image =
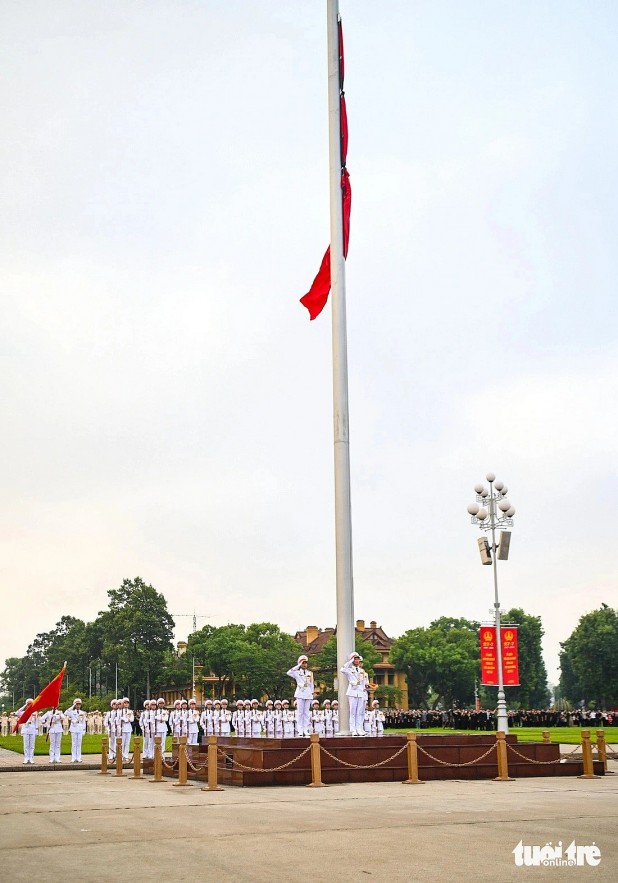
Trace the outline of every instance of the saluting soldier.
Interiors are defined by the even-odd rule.
[[[313,673],[308,667],[308,658],[305,654],[298,657],[297,665],[290,669],[286,674],[296,681],[296,687],[294,695],[297,702],[298,713],[297,720],[297,734],[300,736],[311,736],[310,706],[313,699],[314,689],[314,678]]]
[[[83,738],[86,728],[86,713],[82,709],[82,698],[76,697],[71,707],[65,711],[64,715],[69,721],[69,731],[71,735],[72,749],[72,758],[71,763],[82,763],[81,751]]]
[[[348,686],[345,694],[349,697],[350,713],[350,727],[352,736],[364,736],[364,729],[365,709],[369,684],[369,679],[362,667],[362,657],[355,651],[349,654],[349,661],[339,670],[348,678]]]

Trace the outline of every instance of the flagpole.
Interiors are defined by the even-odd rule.
[[[334,453],[336,561],[338,703],[340,715],[340,735],[349,735],[349,703],[346,694],[345,677],[340,677],[340,670],[355,647],[352,552],[349,437],[347,343],[342,195],[341,179],[342,169],[339,52],[338,25],[339,15],[338,0],[327,0],[329,146],[330,194],[330,250],[332,329]]]

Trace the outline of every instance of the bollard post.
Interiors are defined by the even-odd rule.
[[[604,730],[596,730],[597,740],[597,759],[603,762],[604,772],[606,774],[613,775],[613,771],[608,771],[606,743],[605,740]]]
[[[117,736],[116,741],[116,771],[115,776],[124,776],[123,768],[122,745],[122,738]]]
[[[582,746],[583,774],[577,777],[585,779],[595,778],[592,753],[592,748],[590,740],[590,730],[581,730]]]
[[[191,785],[188,781],[188,767],[187,762],[188,758],[187,753],[187,736],[180,736],[178,744],[178,782],[174,783],[173,787],[191,787]]]
[[[508,775],[508,770],[507,747],[504,731],[498,731],[496,734],[496,745],[497,759],[498,775],[493,781],[513,781],[514,779]]]
[[[134,737],[133,760],[133,775],[128,778],[132,779],[141,779],[141,759],[142,737],[136,736]]]
[[[218,785],[217,754],[218,754],[217,743],[217,736],[211,734],[208,738],[207,769],[207,776],[208,786],[200,788],[203,791],[223,791],[224,789]]]
[[[109,738],[107,735],[103,735],[102,738],[101,749],[102,747],[101,762],[101,768],[100,775],[109,775],[108,768],[108,760]]]
[[[542,732],[543,743],[546,744],[550,744],[550,733],[547,729]]]
[[[311,744],[310,749],[311,768],[312,782],[307,785],[307,787],[325,787],[325,784],[321,780],[321,766],[320,755],[319,734],[315,733],[310,735],[310,740]]]
[[[162,735],[156,735],[154,741],[154,751],[153,768],[154,778],[149,781],[155,783],[159,783],[163,781],[162,771],[163,767],[162,740]]]
[[[412,732],[407,732],[407,755],[408,777],[402,784],[425,784],[418,778],[418,757],[417,734]]]

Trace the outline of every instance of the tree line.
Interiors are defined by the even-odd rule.
[[[294,686],[286,674],[302,651],[300,643],[273,623],[229,624],[218,628],[208,625],[188,637],[186,653],[179,655],[173,645],[174,620],[161,593],[138,577],[108,591],[108,607],[89,624],[73,616],[63,616],[53,630],[36,635],[23,657],[7,658],[0,680],[2,703],[20,705],[26,696],[36,695],[67,662],[63,702],[79,694],[88,708],[103,707],[114,695],[128,695],[136,706],[163,688],[187,689],[194,679],[199,685],[208,674],[216,678],[213,695],[273,696],[290,698]],[[484,708],[495,705],[495,689],[479,687],[480,674],[478,622],[460,618],[441,617],[427,627],[411,628],[395,641],[389,657],[393,666],[407,675],[409,705],[414,708],[473,706],[476,688]],[[583,700],[601,705],[616,701],[618,653],[618,612],[604,605],[601,610],[584,616],[570,637],[562,645],[561,697],[575,703]],[[542,656],[542,620],[515,608],[504,614],[504,621],[519,625],[519,662],[521,687],[506,689],[509,707],[542,708],[550,705],[546,671]],[[332,637],[310,662],[330,696],[336,669],[336,637]],[[356,644],[370,677],[381,654],[357,633]],[[402,698],[393,686],[380,686],[376,695],[394,705]]]

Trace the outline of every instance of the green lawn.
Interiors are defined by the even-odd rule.
[[[581,743],[581,729],[574,727],[563,727],[549,729],[551,742],[576,745]],[[543,727],[529,727],[527,728],[513,728],[510,732],[518,737],[520,742],[542,742]],[[101,754],[101,735],[85,735],[82,744],[82,755]],[[433,728],[420,730],[412,728],[390,729],[385,730],[385,734],[410,731],[422,734],[430,733],[451,734],[458,732],[469,734],[476,734],[482,731],[458,731],[449,729]],[[0,737],[0,747],[13,751],[19,754],[23,754],[23,744],[21,735]],[[49,744],[43,736],[37,736],[35,746],[35,755],[40,756],[48,755],[49,750]],[[607,744],[618,744],[618,727],[605,728],[605,739]],[[61,743],[61,755],[71,755],[71,735],[63,735]],[[166,751],[170,753],[172,741],[169,735],[166,742]],[[596,729],[591,729],[592,743],[596,742]],[[482,735],[488,735],[488,731],[483,731]],[[131,744],[131,752],[133,748],[133,738]]]
[[[90,735],[86,734],[83,738],[82,745],[82,755],[101,754],[101,735]],[[23,741],[20,735],[0,737],[0,748],[7,749],[23,755]],[[35,756],[43,756],[49,754],[49,745],[44,736],[37,736],[35,743]],[[63,735],[61,742],[61,755],[71,755],[71,735]],[[171,737],[168,737],[166,744],[166,751],[171,751]],[[133,737],[131,740],[131,752],[133,749]]]
[[[560,727],[549,729],[551,743],[574,744],[581,744],[581,727]],[[543,727],[515,727],[510,730],[510,735],[516,735],[521,742],[542,742]],[[410,728],[392,729],[385,730],[385,734],[396,732],[414,732],[422,734],[429,733],[452,734],[458,732],[469,734],[480,734],[487,735],[488,731],[456,730],[439,728],[419,729]],[[618,744],[618,727],[609,727],[604,730],[606,744]],[[592,743],[596,742],[596,729],[590,728]]]

